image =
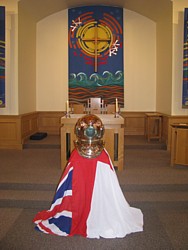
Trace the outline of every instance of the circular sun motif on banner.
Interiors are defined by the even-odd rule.
[[[104,52],[109,49],[112,44],[113,40],[113,36],[111,31],[108,27],[101,24],[98,24],[95,20],[94,22],[90,22],[80,27],[79,28],[77,32],[76,37],[78,40],[79,45],[83,53],[87,55],[94,56],[97,54],[98,56],[103,52]]]
[[[112,56],[117,55],[119,48],[122,47],[122,28],[120,24],[115,17],[110,14],[105,12],[97,19],[93,16],[94,12],[86,12],[81,14],[71,21],[70,25],[69,34],[69,48],[71,52],[74,57],[82,57],[87,65],[94,66],[94,72],[98,72],[98,66],[107,64],[108,58]]]

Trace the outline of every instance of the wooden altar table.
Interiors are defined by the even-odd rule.
[[[105,132],[103,138],[105,142],[105,147],[109,154],[113,164],[115,168],[119,170],[123,170],[124,162],[124,118],[120,116],[116,118],[115,119],[114,114],[97,114],[97,116],[101,119],[103,123],[105,128]],[[74,140],[76,140],[76,136],[74,132],[75,125],[77,121],[80,117],[84,116],[84,114],[70,114],[70,117],[63,116],[61,119],[61,168],[64,169],[66,165],[71,153],[74,148]]]

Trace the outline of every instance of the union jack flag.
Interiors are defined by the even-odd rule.
[[[63,177],[59,184],[53,201],[50,210],[46,211],[39,212],[35,218],[34,220],[37,225],[36,228],[45,233],[52,234],[57,234],[62,236],[66,236],[70,234],[71,229],[72,217],[71,198],[72,200],[72,183],[73,167],[68,167],[66,173]]]
[[[53,234],[61,236],[66,236],[81,235],[84,237],[93,238],[97,238],[101,237],[108,238],[123,237],[132,232],[143,231],[143,217],[142,213],[139,209],[130,207],[125,199],[118,182],[117,177],[108,154],[104,149],[101,154],[101,155],[93,159],[87,159],[79,155],[76,149],[72,153],[67,166],[58,185],[54,199],[49,210],[42,211],[37,214],[33,220],[38,230],[48,234]]]

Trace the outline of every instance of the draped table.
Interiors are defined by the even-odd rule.
[[[121,189],[114,169],[107,151],[104,149],[98,157],[89,159],[79,155],[78,151],[74,149],[70,157],[67,165],[63,173],[59,183],[53,200],[50,209],[41,211],[36,214],[33,221],[36,225],[36,229],[44,233],[62,236],[69,236],[80,235],[89,238],[122,238],[129,234],[143,231],[143,213],[139,208],[131,207],[128,202],[127,202]]]

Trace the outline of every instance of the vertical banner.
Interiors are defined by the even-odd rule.
[[[124,83],[123,60],[123,9],[118,7],[102,6],[85,6],[69,9],[68,31],[69,47],[69,101],[73,103],[86,103],[89,97],[99,97],[103,99],[106,104],[115,102],[115,98],[118,98],[119,103],[123,108],[124,104]]]
[[[184,108],[188,108],[188,8],[186,8],[184,12],[184,40],[183,57],[183,90],[182,107]]]
[[[0,108],[4,108],[5,106],[5,7],[0,6]]]

